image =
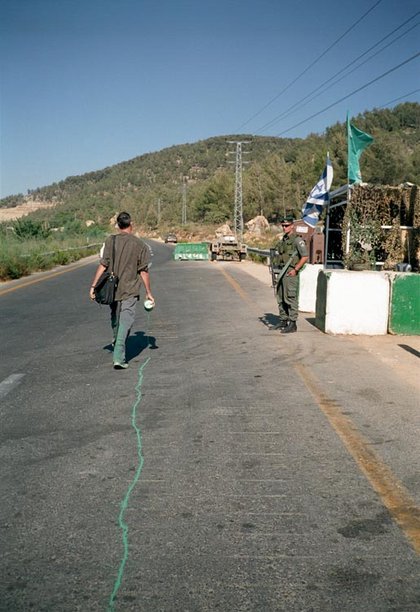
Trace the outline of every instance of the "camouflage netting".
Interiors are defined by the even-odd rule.
[[[413,270],[419,270],[420,250],[420,190],[418,185],[389,186],[356,185],[352,189],[350,203],[345,209],[342,227],[343,231],[342,235],[343,251],[345,253],[346,233],[345,229],[350,223],[350,253],[346,257],[346,266],[351,267],[354,262],[383,262],[383,269],[394,270],[397,263],[410,263]],[[391,226],[391,229],[382,229],[381,226]],[[414,229],[400,229],[405,226]]]

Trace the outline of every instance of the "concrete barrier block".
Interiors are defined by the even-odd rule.
[[[389,319],[389,332],[393,334],[414,335],[420,335],[420,275],[412,273],[393,273],[390,275],[391,289],[391,293]]]
[[[357,272],[344,270],[324,271],[319,272],[317,289],[316,310],[316,326],[326,333],[335,334],[378,335],[386,335],[388,327],[390,286],[389,279],[385,273],[368,271],[364,272]]]
[[[317,281],[319,272],[324,269],[322,264],[306,264],[302,271],[300,272],[299,287],[299,311],[315,313],[316,303]]]

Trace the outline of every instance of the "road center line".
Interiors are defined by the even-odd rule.
[[[420,509],[407,490],[369,446],[369,442],[358,430],[353,422],[343,414],[341,407],[337,402],[329,398],[322,390],[317,380],[311,371],[302,364],[294,364],[295,368],[322,411],[343,442],[345,446],[357,464],[381,499],[383,503],[406,536],[416,552],[420,555]]]
[[[222,268],[224,267],[218,267],[219,271],[223,274],[228,282],[232,287],[240,296],[243,300],[249,304],[255,311],[256,309],[255,304],[248,294],[244,291],[240,285],[227,271]]]
[[[11,375],[0,383],[0,398],[4,397],[18,385],[25,374],[16,373]]]

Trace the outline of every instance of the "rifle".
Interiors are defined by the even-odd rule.
[[[274,248],[270,248],[270,258],[269,269],[271,274],[272,286],[275,294],[277,291],[277,278],[281,271],[281,268],[279,268],[273,263],[276,257],[280,256],[279,255],[278,251]]]
[[[298,254],[295,249],[288,261],[280,268],[274,267],[273,262],[274,258],[279,255],[276,249],[272,248],[270,250],[270,268],[272,280],[272,286],[274,289],[274,293],[277,294],[280,283],[282,279],[286,273],[294,257]]]

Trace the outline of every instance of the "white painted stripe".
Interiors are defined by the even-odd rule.
[[[24,374],[13,374],[0,383],[0,398],[4,397],[13,389],[19,384],[21,380],[24,376]]]

